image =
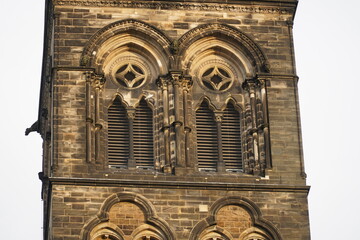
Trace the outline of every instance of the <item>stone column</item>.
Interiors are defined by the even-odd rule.
[[[217,168],[217,172],[225,172],[226,170],[226,168],[225,163],[223,159],[222,142],[222,129],[223,112],[214,112],[216,124],[217,126],[218,145],[218,157]]]
[[[246,115],[246,121],[248,125],[247,130],[247,146],[249,160],[248,173],[252,173],[256,175],[260,174],[259,151],[259,144],[257,127],[256,108],[256,79],[249,79],[245,81],[243,86],[247,93],[249,103],[247,104]]]
[[[182,90],[181,92],[182,80],[182,73],[180,72],[171,72],[171,79],[173,87],[174,93],[174,112],[175,118],[173,123],[175,134],[175,162],[177,167],[185,167],[185,162],[184,155],[185,155],[182,147],[182,143],[184,140],[184,132],[183,123],[182,119],[184,118],[183,113],[183,111],[181,111],[181,106],[180,104],[182,99],[181,98]]]
[[[128,107],[130,108],[127,108],[127,116],[129,124],[129,152],[128,167],[129,169],[133,169],[136,168],[136,160],[134,156],[134,134],[133,125],[136,113],[136,109],[132,107]]]
[[[268,80],[264,79],[259,79],[259,83],[261,96],[262,105],[263,117],[263,126],[262,126],[264,134],[264,148],[265,154],[266,168],[271,168],[272,166],[271,158],[270,145],[269,125],[268,119],[267,102],[267,92],[266,85]]]
[[[162,129],[164,137],[165,160],[164,171],[166,173],[170,173],[172,172],[170,158],[171,160],[170,143],[170,132],[169,105],[169,99],[168,92],[169,82],[170,82],[168,77],[160,77],[157,82],[158,85],[162,92],[163,102],[163,125]]]
[[[92,74],[91,72],[87,72],[85,73],[86,81],[86,162],[91,162],[92,158],[92,126],[93,122],[91,108],[91,90]]]
[[[183,104],[183,105],[184,133],[184,146],[185,154],[184,158],[185,164],[186,167],[190,167],[190,135],[191,129],[188,125],[188,119],[190,116],[188,112],[188,96],[190,89],[192,85],[192,81],[190,77],[184,77],[182,83]]]
[[[94,75],[93,81],[92,83],[95,90],[95,161],[99,163],[100,143],[100,131],[101,131],[103,127],[100,121],[100,93],[104,85],[105,81],[105,79],[103,75]]]

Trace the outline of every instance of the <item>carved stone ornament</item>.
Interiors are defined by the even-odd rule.
[[[166,1],[162,2],[155,2],[125,1],[117,0],[109,1],[87,0],[54,0],[54,5],[82,6],[103,7],[110,7],[133,8],[139,8],[162,9],[191,10],[198,11],[222,11],[250,13],[269,14],[293,14],[294,10],[292,8],[288,8],[284,7],[280,8],[269,7],[249,6],[225,5],[213,3],[192,3],[170,2]]]
[[[237,78],[235,72],[234,68],[228,63],[224,61],[216,59],[218,60],[213,60],[207,61],[201,64],[195,72],[195,76],[197,77],[197,80],[201,86],[206,88],[206,90],[210,90],[218,92],[228,90],[232,85],[235,79]]]
[[[232,81],[232,80],[228,72],[222,68],[215,66],[214,66],[205,71],[202,76],[202,83],[207,87],[212,90],[218,90],[216,91],[226,90],[229,86]]]
[[[145,79],[145,75],[143,70],[139,67],[130,63],[129,63],[122,66],[117,70],[115,74],[115,78],[117,82],[126,87],[130,88],[134,88],[139,86],[143,83]]]
[[[111,79],[115,84],[123,88],[130,89],[138,88],[144,85],[151,75],[150,67],[146,63],[146,62],[139,58],[131,56],[125,56],[127,57],[122,57],[118,59],[112,63],[108,71],[107,77]]]

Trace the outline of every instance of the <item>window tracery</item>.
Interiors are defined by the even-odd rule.
[[[139,67],[130,63],[129,63],[122,66],[117,70],[115,74],[115,78],[119,84],[120,84],[125,87],[130,88],[135,88],[143,84],[145,77],[144,71]]]
[[[112,26],[124,30],[106,38],[93,39],[86,52],[90,52],[97,46],[96,41],[100,44],[90,62],[95,64],[104,74],[105,81],[93,88],[95,80],[90,80],[87,89],[87,135],[91,137],[93,130],[95,141],[95,154],[91,154],[92,140],[87,138],[87,154],[89,163],[93,157],[97,161],[107,161],[109,166],[115,166],[121,168],[145,168],[172,174],[176,173],[175,167],[205,171],[244,173],[264,176],[266,168],[271,167],[269,133],[267,118],[266,89],[266,80],[257,75],[266,59],[256,45],[249,45],[251,39],[231,28],[233,35],[223,34],[227,26],[214,24],[214,33],[205,30],[210,29],[212,25],[201,26],[184,35],[179,41],[176,51],[171,51],[171,43],[156,30],[150,38],[145,37],[143,28],[152,29],[150,26],[144,27],[144,23],[134,23],[125,20]],[[135,28],[130,32],[125,31],[131,23]],[[118,100],[112,102],[113,96],[120,96]],[[139,24],[142,28],[138,30],[134,30]],[[104,144],[98,139],[106,139]],[[196,31],[202,32],[201,38]],[[156,36],[161,40],[161,47]],[[172,72],[168,69],[179,69]],[[115,115],[121,115],[116,120]]]
[[[231,84],[232,80],[228,72],[222,68],[217,66],[215,66],[208,69],[203,73],[201,78],[204,85],[211,90],[215,90],[219,91],[226,90],[229,86]]]

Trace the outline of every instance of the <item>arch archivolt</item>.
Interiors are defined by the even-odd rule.
[[[157,59],[157,62],[160,66],[161,70],[165,71],[171,60],[171,41],[160,31],[154,27],[146,23],[132,19],[128,19],[115,22],[108,25],[101,29],[91,37],[84,49],[81,58],[81,65],[84,66],[95,67],[97,71],[102,71],[101,67],[106,61],[107,56],[113,51],[120,46],[127,45],[131,46],[135,49],[145,49],[152,54],[153,57]]]
[[[184,34],[178,41],[179,55],[184,57],[181,58],[181,63],[186,66],[191,63],[192,55],[209,48],[219,47],[231,54],[231,53],[244,64],[247,74],[252,74],[256,72],[268,72],[267,59],[260,47],[248,36],[246,34],[235,28],[224,24],[205,24],[197,27]]]
[[[254,239],[267,240],[280,240],[282,239],[277,228],[268,221],[263,218],[260,210],[254,202],[246,198],[233,196],[234,197],[228,197],[222,198],[213,203],[213,204],[210,208],[208,217],[197,223],[190,234],[189,240],[208,240],[207,236],[220,234],[219,239],[240,240],[250,240]],[[230,215],[234,214],[235,218]],[[234,222],[231,223],[232,219]]]
[[[132,239],[138,240],[148,236],[158,240],[175,240],[175,236],[167,223],[156,214],[155,209],[148,199],[138,194],[125,192],[123,193],[113,194],[104,201],[97,215],[88,222],[85,225],[81,233],[81,239],[86,240],[97,240],[101,237],[105,236],[109,239],[119,240]],[[134,226],[128,226],[123,229],[121,227],[127,224],[132,224],[132,223],[137,222]],[[133,217],[135,220],[130,222],[126,220]],[[126,221],[122,223],[122,215]],[[117,209],[121,209],[121,211],[116,213]]]

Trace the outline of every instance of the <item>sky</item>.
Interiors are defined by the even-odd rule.
[[[308,177],[307,184],[311,186],[309,197],[309,208],[312,240],[360,239],[358,232],[360,221],[360,155],[360,125],[359,101],[360,77],[359,71],[360,41],[359,13],[360,1],[356,0],[300,0],[295,18],[294,35],[298,80],[305,165]],[[37,176],[41,169],[41,155],[42,143],[40,135],[33,133],[26,137],[24,135],[25,129],[31,126],[37,119],[41,70],[44,17],[44,0],[0,0],[0,47],[0,77],[2,85],[0,92],[0,119],[1,133],[0,157],[1,161],[0,176],[0,211],[0,227],[2,239],[25,239],[33,240],[42,239],[42,216],[41,183]]]

